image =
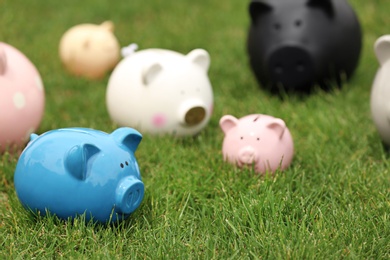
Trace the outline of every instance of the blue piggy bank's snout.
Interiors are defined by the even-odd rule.
[[[138,208],[141,203],[144,196],[144,186],[143,182],[133,176],[129,176],[120,181],[116,190],[115,199],[115,203],[117,211],[124,214],[130,214]]]

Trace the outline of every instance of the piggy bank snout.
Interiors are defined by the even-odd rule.
[[[142,201],[144,194],[144,186],[143,182],[138,179],[131,177],[127,177],[120,182],[116,190],[116,206],[119,212],[126,214],[130,214],[137,209]]]
[[[206,109],[200,106],[196,106],[191,108],[186,112],[184,119],[184,122],[189,126],[193,126],[198,124],[201,122],[202,122],[206,115]]]
[[[239,162],[243,164],[252,164],[257,162],[258,160],[258,155],[256,151],[253,147],[249,146],[245,146],[247,147],[244,147],[239,150],[238,157]]]
[[[314,64],[312,55],[308,51],[301,47],[297,46],[283,46],[278,48],[271,53],[269,57],[268,64],[270,74],[273,82],[281,83],[284,86],[298,87],[306,85],[311,84],[314,79]]]
[[[207,113],[205,106],[200,101],[196,102],[190,101],[191,102],[186,102],[181,106],[179,114],[180,121],[182,125],[192,127],[198,125],[203,122],[206,117]]]

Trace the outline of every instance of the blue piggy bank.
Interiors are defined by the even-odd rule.
[[[33,211],[45,214],[46,210],[62,219],[73,218],[84,213],[87,221],[91,219],[104,223],[126,219],[130,214],[138,208],[144,196],[144,185],[141,179],[139,168],[134,154],[143,136],[139,132],[131,128],[122,127],[109,134],[92,129],[82,128],[67,128],[49,131],[39,136],[35,134],[31,134],[31,140],[22,153],[17,164],[14,177],[14,183],[17,195],[24,207]]]

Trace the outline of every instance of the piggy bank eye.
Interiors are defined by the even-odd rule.
[[[239,138],[242,140],[245,138],[242,136]]]
[[[258,136],[257,141],[260,141],[260,138]]]
[[[124,168],[124,166],[122,162],[120,165],[121,168]]]
[[[126,160],[125,163],[127,167],[129,164]]]
[[[302,21],[299,19],[298,18],[295,22],[295,26],[298,27],[300,27],[302,25]]]

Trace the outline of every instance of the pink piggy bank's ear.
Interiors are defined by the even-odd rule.
[[[210,57],[207,51],[203,49],[195,49],[188,53],[187,55],[187,59],[188,57],[191,61],[199,66],[205,70],[203,71],[208,71],[208,70],[210,63]]]
[[[285,122],[281,119],[275,119],[267,125],[267,127],[273,130],[279,137],[280,138],[282,138],[285,130],[286,128]]]
[[[152,83],[161,72],[163,68],[162,67],[159,63],[154,63],[149,66],[145,68],[142,74],[142,78],[144,85],[148,86],[148,85]]]
[[[221,118],[219,123],[222,130],[225,134],[231,129],[237,125],[238,123],[238,119],[233,116],[229,115],[226,115]]]
[[[390,35],[385,35],[379,38],[378,38],[375,44],[374,48],[376,56],[380,64],[383,65],[390,59]]]
[[[1,45],[0,47],[0,75],[4,74],[6,69],[6,63],[7,65],[5,51],[3,47]]]

